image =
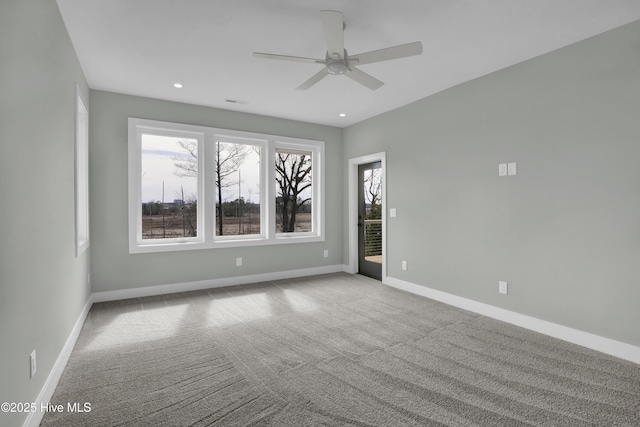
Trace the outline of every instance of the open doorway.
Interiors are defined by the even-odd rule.
[[[384,205],[386,201],[386,192],[385,183],[386,179],[385,160],[386,156],[385,152],[382,152],[349,159],[348,164],[348,220],[349,260],[348,271],[361,274],[384,281],[386,276],[386,218]]]
[[[358,165],[358,269],[359,273],[378,280],[382,280],[382,214],[383,210],[382,187],[382,168],[381,161]]]

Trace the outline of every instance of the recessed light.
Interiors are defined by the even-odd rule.
[[[340,112],[339,117],[346,117],[346,113],[341,113]]]
[[[183,85],[180,83],[174,83],[173,87],[174,86],[176,88],[183,88]]]

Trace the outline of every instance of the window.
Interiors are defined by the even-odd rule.
[[[276,150],[275,164],[276,178],[276,232],[281,233],[310,233],[314,232],[313,215],[313,152],[306,150],[301,150],[294,148],[286,148],[279,146]]]
[[[78,85],[76,83],[76,105],[75,128],[75,220],[76,242],[76,256],[81,255],[89,246],[89,203],[88,162],[88,129],[89,117],[87,105],[85,101]]]
[[[150,252],[318,241],[323,241],[323,142],[130,118],[129,123],[129,239],[130,253]]]
[[[163,135],[158,133],[144,132],[141,136],[141,234],[142,240],[171,239],[182,241],[196,240],[198,236],[197,218],[198,220],[198,155],[199,139],[186,135]]]
[[[264,205],[260,199],[261,177],[261,161],[262,145],[245,141],[239,141],[228,138],[222,138],[215,141],[214,164],[214,177],[216,193],[216,221],[215,235],[220,238],[224,236],[263,236],[262,214],[261,210]]]

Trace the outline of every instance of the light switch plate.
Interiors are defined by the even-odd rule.
[[[515,175],[517,174],[517,170],[516,163],[514,162],[510,163],[508,163],[507,168],[507,174],[510,176]]]
[[[239,267],[243,265],[243,261],[242,257],[237,257],[236,260],[236,266]]]
[[[395,217],[397,216],[397,212],[396,208],[390,208],[389,213],[390,217]]]
[[[499,164],[499,176],[507,176],[507,164]]]

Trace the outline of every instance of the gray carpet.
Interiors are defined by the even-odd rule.
[[[91,403],[90,413],[46,413],[41,426],[538,426],[640,426],[640,369],[638,365],[388,287],[362,276],[334,274],[313,277],[96,304],[91,310],[51,402],[67,406],[67,402]]]

